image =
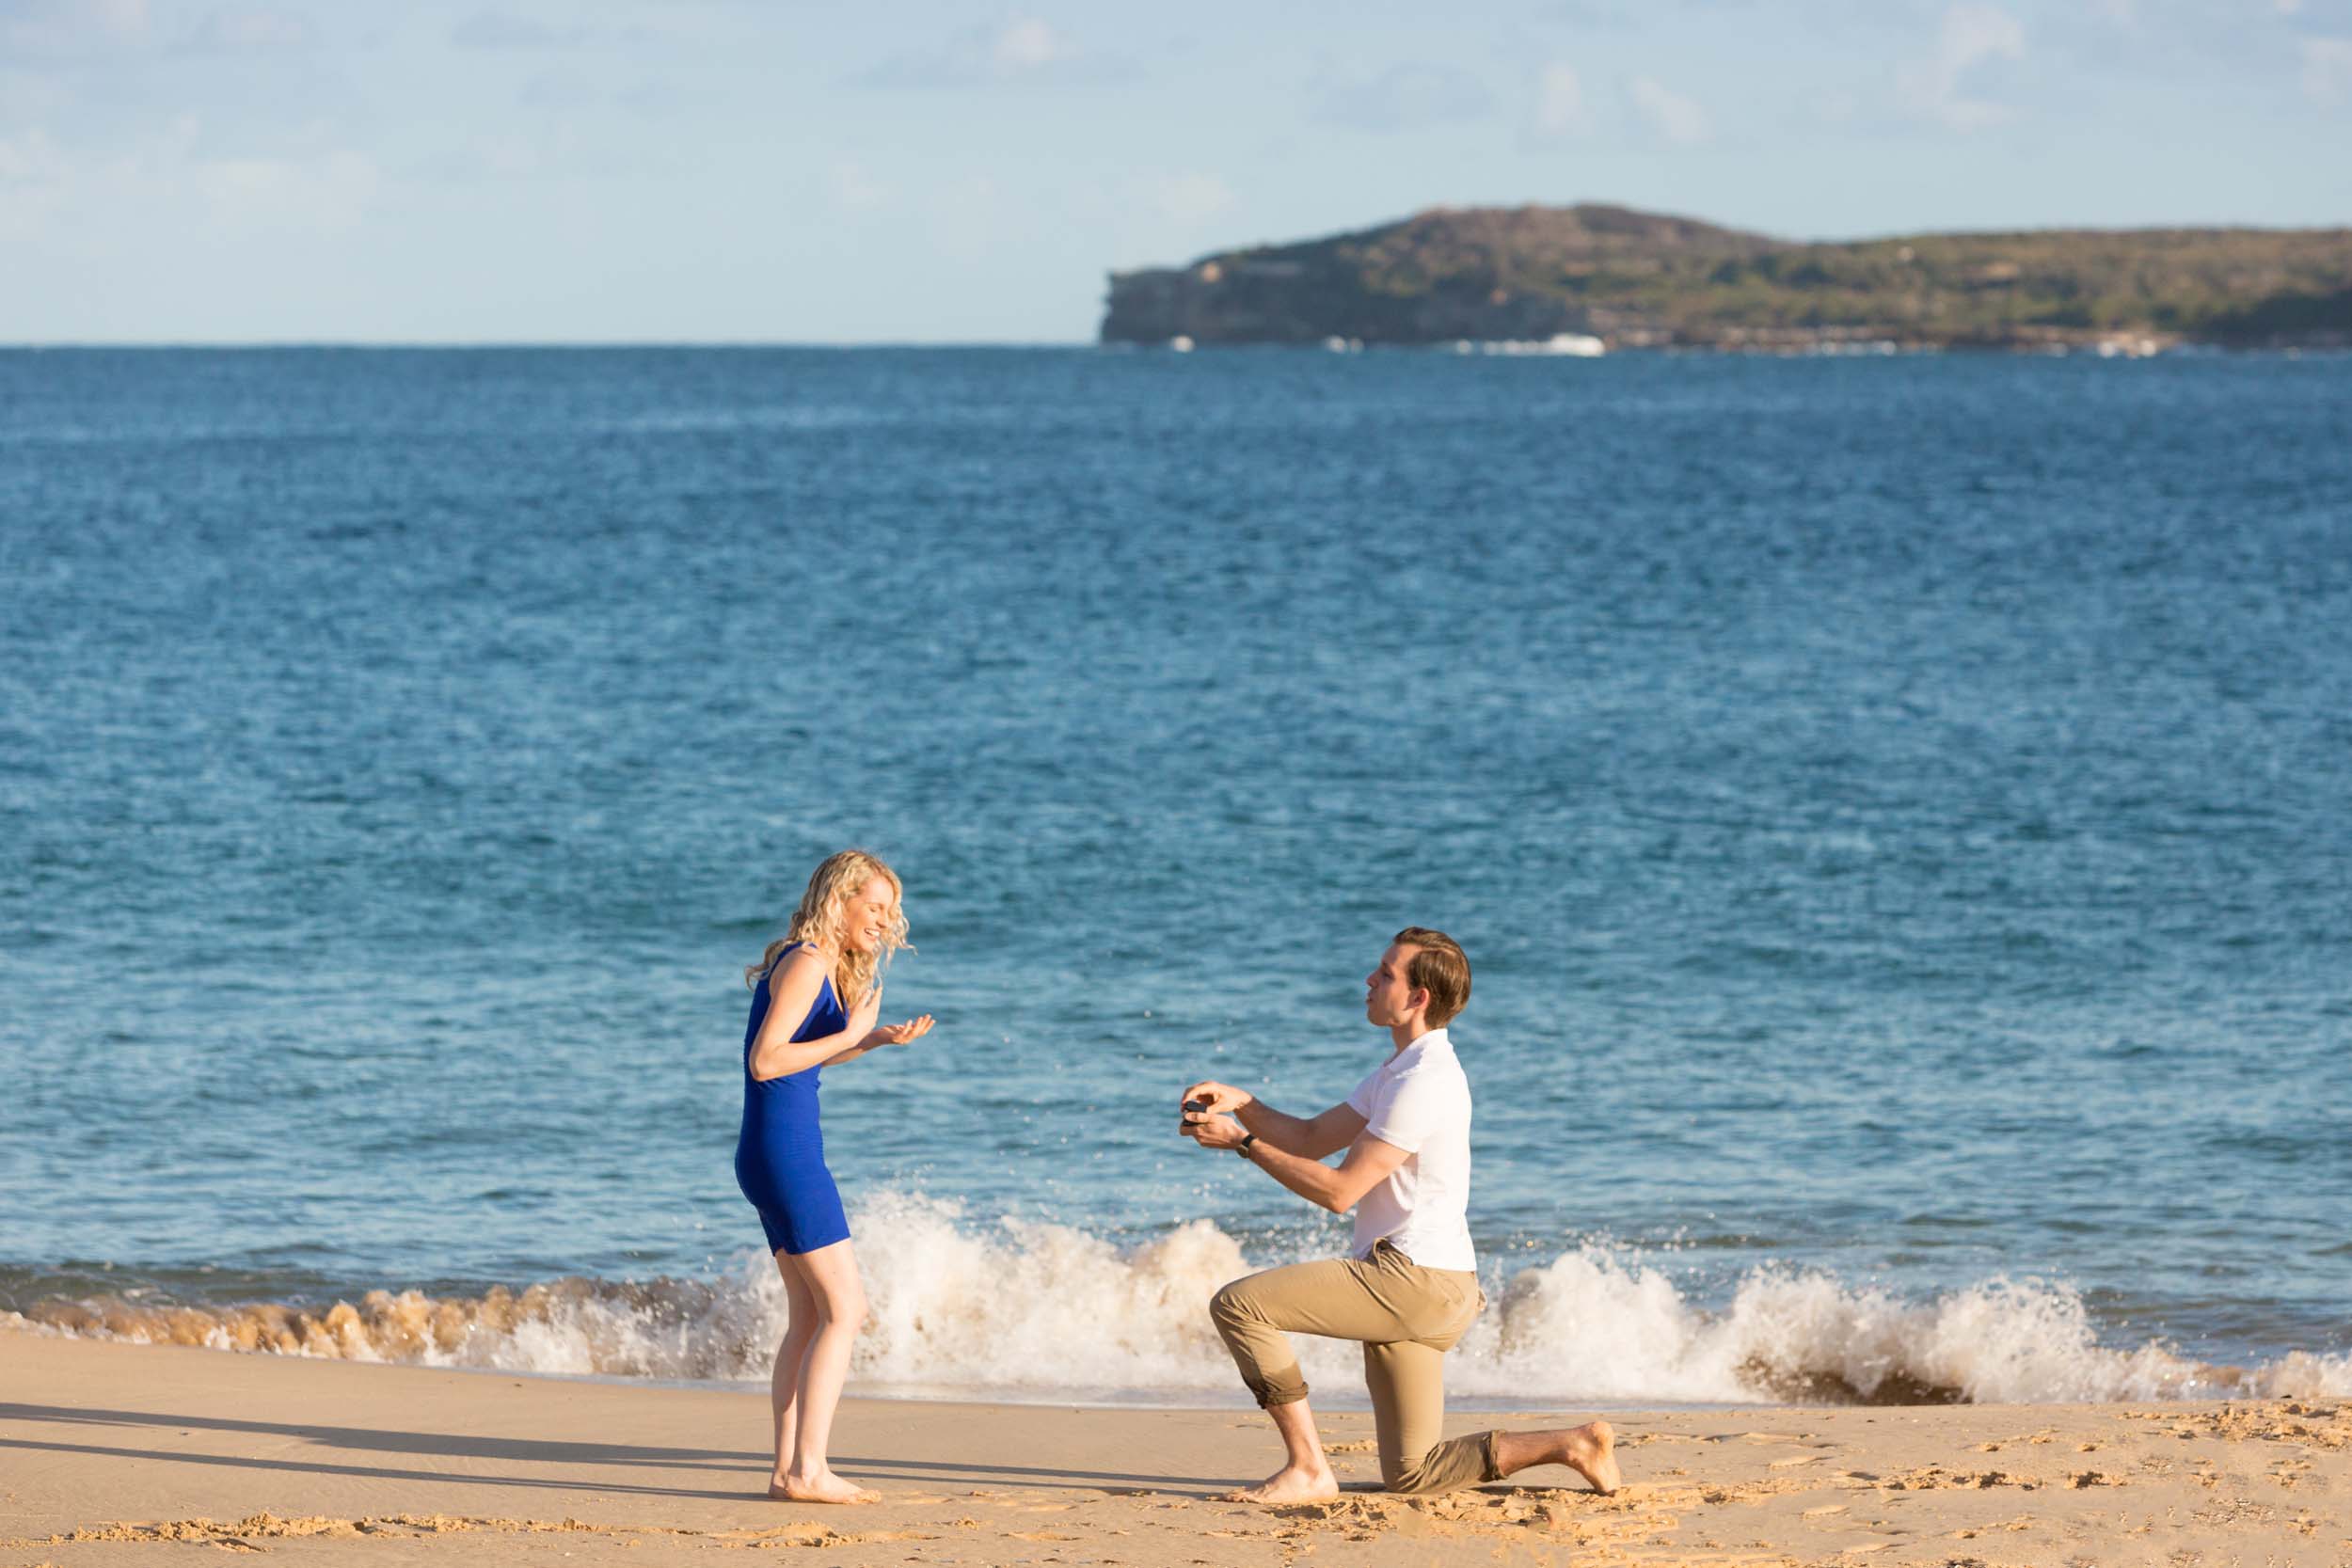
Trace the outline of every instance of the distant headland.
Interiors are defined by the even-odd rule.
[[[1548,344],[1567,352],[1673,347],[1792,352],[1949,348],[2080,349],[2139,353],[2187,343],[2238,347],[2352,346],[2352,230],[2193,229],[1929,234],[1837,243],[1798,243],[1621,207],[1590,204],[1563,207],[1433,209],[1394,223],[1326,238],[1214,253],[1183,267],[1112,273],[1101,340],[1106,343],[1406,345]]]

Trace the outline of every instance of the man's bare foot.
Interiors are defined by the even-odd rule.
[[[1577,1428],[1497,1433],[1497,1465],[1506,1476],[1539,1464],[1564,1465],[1582,1476],[1594,1491],[1607,1497],[1621,1485],[1621,1474],[1613,1454],[1613,1432],[1606,1420],[1596,1420]]]
[[[1263,1505],[1282,1505],[1333,1501],[1340,1496],[1335,1475],[1327,1467],[1314,1471],[1303,1470],[1295,1466],[1287,1466],[1256,1486],[1227,1494],[1226,1500]]]
[[[1595,1491],[1605,1496],[1613,1494],[1621,1483],[1621,1473],[1613,1455],[1613,1431],[1605,1420],[1596,1420],[1581,1427],[1568,1430],[1560,1461],[1582,1475]]]
[[[811,1477],[789,1476],[771,1481],[767,1493],[771,1499],[830,1504],[872,1504],[882,1501],[880,1493],[856,1486],[828,1469]]]

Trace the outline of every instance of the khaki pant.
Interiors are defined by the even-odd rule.
[[[1438,1492],[1499,1478],[1492,1432],[1439,1442],[1443,1413],[1442,1357],[1472,1323],[1485,1303],[1473,1272],[1422,1268],[1383,1241],[1369,1259],[1319,1261],[1269,1270],[1229,1284],[1212,1301],[1212,1315],[1248,1387],[1263,1406],[1304,1401],[1308,1388],[1284,1331],[1362,1341],[1365,1376],[1374,1405],[1382,1479],[1388,1490],[1409,1493]]]

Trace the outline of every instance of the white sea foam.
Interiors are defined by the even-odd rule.
[[[2216,1383],[2228,1373],[2185,1360],[2151,1342],[2127,1351],[2100,1345],[2078,1294],[2044,1281],[1995,1278],[1924,1303],[1906,1303],[1880,1289],[1851,1287],[1823,1274],[1759,1271],[1743,1280],[1725,1309],[1698,1310],[1662,1273],[1585,1250],[1519,1273],[1458,1350],[1449,1382],[1464,1393],[1561,1399],[1739,1402],[1768,1399],[1851,1401],[1945,1399],[2004,1402],[2153,1400],[2232,1391]]]
[[[2352,1355],[2296,1352],[2252,1370],[2199,1365],[2153,1341],[2124,1348],[2101,1343],[2079,1294],[2058,1283],[1998,1277],[1921,1303],[1817,1273],[1756,1271],[1717,1310],[1703,1309],[1657,1267],[1588,1247],[1487,1283],[1495,1298],[1449,1360],[1448,1386],[1459,1397],[1526,1405],[1965,1401],[1987,1402],[2129,1402],[2235,1395],[2352,1397]],[[1203,1220],[1126,1251],[1076,1228],[1041,1223],[975,1229],[953,1204],[886,1194],[864,1204],[854,1225],[872,1315],[857,1347],[851,1376],[865,1392],[959,1392],[994,1398],[1238,1402],[1234,1374],[1204,1310],[1218,1285],[1279,1259],[1246,1259],[1235,1240]],[[750,1253],[728,1278],[617,1282],[569,1279],[462,1299],[379,1291],[330,1307],[161,1307],[117,1299],[37,1304],[21,1324],[72,1334],[340,1358],[558,1373],[763,1381],[787,1309],[772,1262]],[[1302,1338],[1302,1362],[1311,1381],[1339,1403],[1361,1399],[1354,1348]]]

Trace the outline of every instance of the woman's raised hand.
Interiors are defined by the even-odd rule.
[[[878,1018],[882,993],[881,988],[876,985],[850,1014],[847,1032],[862,1039],[874,1029]]]
[[[866,1038],[868,1044],[879,1046],[907,1044],[929,1033],[934,1025],[934,1017],[927,1014],[902,1022],[871,1030]]]

